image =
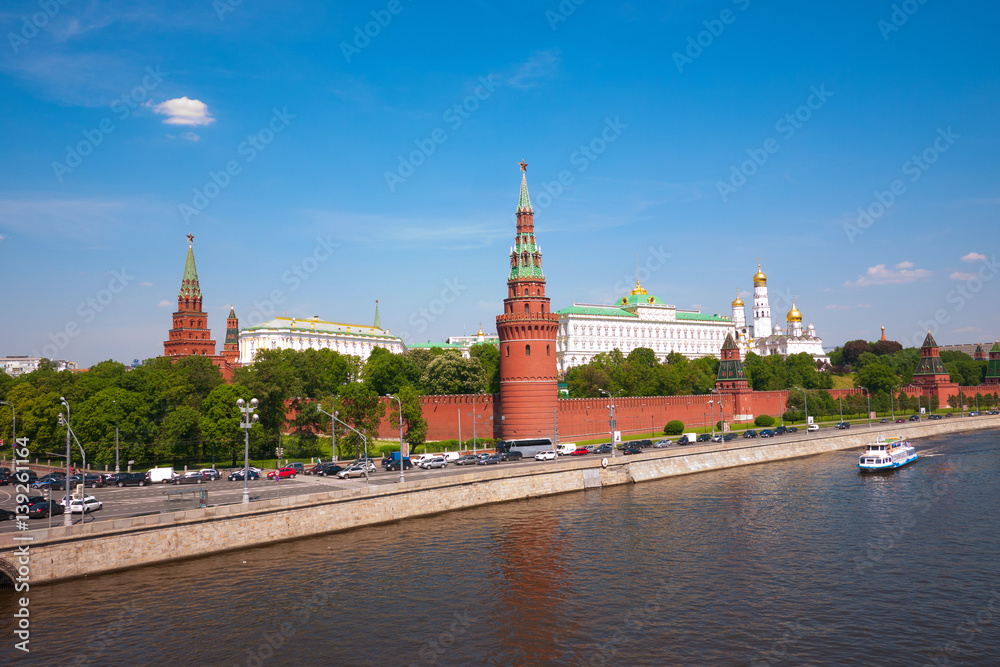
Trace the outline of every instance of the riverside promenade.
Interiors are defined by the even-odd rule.
[[[38,584],[362,527],[489,504],[658,479],[863,447],[878,434],[897,435],[914,440],[922,437],[975,430],[1000,429],[1000,416],[979,417],[880,425],[872,429],[860,425],[846,431],[827,429],[796,440],[744,440],[655,450],[638,455],[609,457],[587,456],[528,466],[477,468],[445,476],[388,484],[361,486],[252,502],[246,507],[242,503],[0,534],[0,574],[13,580],[27,549],[31,583]]]

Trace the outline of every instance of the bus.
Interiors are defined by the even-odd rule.
[[[534,439],[529,439],[505,441],[498,441],[496,445],[496,452],[501,453],[515,451],[519,451],[525,459],[533,458],[537,453],[542,451],[553,450],[554,448],[551,438],[538,438]]]

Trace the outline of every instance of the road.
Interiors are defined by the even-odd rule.
[[[199,485],[156,485],[145,487],[106,488],[86,489],[88,493],[104,503],[103,509],[88,514],[85,518],[86,522],[99,521],[194,508],[199,505],[190,492],[184,501],[166,501],[166,492],[180,490],[196,492],[203,488],[207,490],[207,505],[212,506],[242,503],[243,482],[228,482],[225,478]],[[386,485],[399,483],[399,473],[380,470],[366,480],[360,477],[347,480],[302,475],[277,482],[264,479],[249,482],[251,500],[259,500],[329,491],[333,489],[355,488],[366,485]],[[656,452],[664,456],[681,455],[685,453],[739,448],[756,444],[791,442],[840,432],[830,427],[825,427],[816,433],[799,432],[780,436],[768,441],[757,439],[749,441],[740,435],[728,443],[701,443],[694,445],[645,450],[644,454]],[[449,465],[446,469],[432,470],[412,469],[405,472],[406,480],[460,475],[484,466],[463,466]],[[0,508],[15,510],[15,486],[0,487]],[[504,468],[514,467],[528,469],[552,464],[530,460],[501,463]],[[892,432],[903,426],[892,423],[874,423],[871,432]],[[0,532],[14,532],[15,521],[0,522]],[[31,519],[29,525],[40,527],[48,525],[49,519]],[[855,424],[851,430],[869,432],[865,424]],[[64,516],[52,517],[52,525],[62,525]],[[47,495],[47,491],[33,491],[32,495]],[[73,523],[80,523],[81,517],[74,514]],[[59,498],[63,492],[55,491],[52,498]]]

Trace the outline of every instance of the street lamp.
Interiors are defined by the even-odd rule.
[[[609,424],[611,435],[612,457],[613,459],[616,455],[615,450],[615,428],[616,424],[615,415],[615,408],[612,395],[608,392],[599,388],[598,391],[609,397]],[[557,443],[555,447],[559,447]]]
[[[400,397],[395,395],[387,395],[387,397],[396,400],[399,406],[399,423],[400,445],[399,466],[400,464],[400,483],[404,483],[404,469],[405,467],[403,457],[404,459],[403,450],[403,422],[402,405]]]
[[[13,404],[6,401],[0,401],[0,404],[7,405],[11,407],[12,413],[12,436],[13,440],[12,445],[12,449],[16,450],[17,445],[16,434],[16,412],[15,408]],[[13,460],[17,458],[16,455],[12,455]]]
[[[113,401],[115,412],[115,445],[116,457],[115,472],[116,474],[120,473],[119,450],[119,419],[116,400]],[[213,457],[213,469],[214,467],[214,455]]]
[[[249,431],[259,420],[259,416],[254,413],[259,404],[257,398],[252,398],[248,405],[241,397],[236,403],[241,415],[240,427],[244,429],[245,433],[245,464],[243,473],[244,479],[243,502],[245,508],[249,503]]]
[[[868,412],[868,424],[870,430],[872,427],[871,420],[871,416],[870,391],[865,387],[859,387],[863,389],[866,393]]]
[[[899,386],[893,385],[890,391],[890,404],[891,418],[894,422],[895,419],[894,414],[894,390]]]
[[[64,397],[60,397],[60,402],[66,409],[65,419],[67,432],[66,435],[66,471],[64,487],[67,493],[69,489],[71,449],[70,440],[70,420],[71,412],[70,407],[67,401]],[[64,526],[69,526],[72,524],[71,513],[67,512],[64,516]]]
[[[331,412],[327,412],[317,406],[317,411],[327,416],[331,417],[331,442],[333,461],[335,464],[338,460],[335,444],[335,415],[337,414],[332,403]]]
[[[331,417],[343,426],[355,433],[363,440],[365,451],[365,461],[364,470],[366,479],[366,483],[369,480],[368,463],[367,439],[365,435],[342,420],[335,416]],[[360,457],[360,451],[359,453],[359,459]]]

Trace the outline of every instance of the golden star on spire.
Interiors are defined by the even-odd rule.
[[[521,167],[522,172],[525,172],[527,168],[528,164],[522,159],[523,160],[519,163],[520,169]]]
[[[189,233],[187,236],[187,237],[189,241],[189,247],[193,245],[193,241],[194,235]]]

